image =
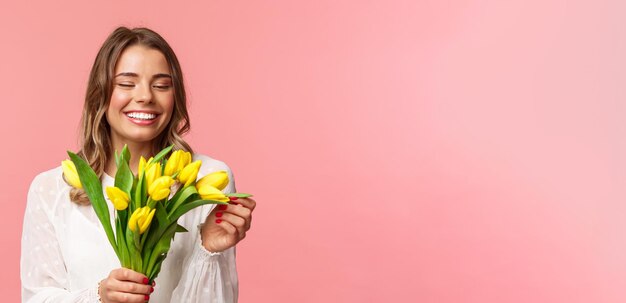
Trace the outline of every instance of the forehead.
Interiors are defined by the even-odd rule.
[[[127,47],[121,54],[115,66],[115,73],[126,72],[131,72],[139,74],[169,73],[169,66],[165,57],[162,52],[156,49],[150,48],[140,45],[135,45]]]

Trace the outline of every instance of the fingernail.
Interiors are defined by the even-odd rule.
[[[154,280],[152,283],[153,288],[154,287],[156,286],[156,282]]]
[[[219,205],[218,208],[220,210],[226,210],[227,209],[227,205]]]
[[[221,219],[217,219],[216,222],[217,224],[218,222],[218,224],[222,222],[222,220]]]
[[[216,215],[216,217],[222,217],[223,213],[221,212],[217,212]]]
[[[149,295],[145,295],[145,299],[146,301],[149,300],[150,295],[149,297]]]
[[[149,279],[144,277],[143,280],[143,284],[148,284],[149,283]]]
[[[154,290],[154,287],[151,287],[150,293],[151,291],[151,294]]]
[[[235,201],[239,198],[237,197],[230,197],[228,198],[232,201]]]

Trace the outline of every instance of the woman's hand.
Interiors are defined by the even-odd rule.
[[[149,280],[145,275],[126,268],[119,268],[110,272],[109,276],[100,283],[99,288],[99,295],[103,303],[132,302],[140,302],[142,303],[148,301],[150,293],[154,290],[152,285],[148,284]]]
[[[255,200],[248,198],[231,198],[230,205],[217,205],[207,217],[201,231],[202,235],[202,242],[204,247],[211,252],[221,252],[235,245],[244,238],[251,225],[252,213],[256,205]]]

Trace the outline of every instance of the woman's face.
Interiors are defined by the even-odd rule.
[[[131,143],[150,144],[167,126],[171,118],[174,105],[174,92],[171,75],[168,64],[163,54],[157,50],[138,45],[134,45],[127,48],[123,51],[115,67],[112,96],[106,114],[106,118],[111,128],[111,138],[114,145]]]

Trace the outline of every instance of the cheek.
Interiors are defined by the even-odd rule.
[[[111,96],[111,98],[109,104],[109,110],[121,109],[124,108],[129,101],[130,99],[127,93],[121,92],[117,90],[114,90]]]
[[[168,95],[167,97],[163,99],[164,101],[162,104],[164,111],[166,111],[170,117],[172,116],[175,102],[174,103],[174,98],[173,93],[172,95]]]

